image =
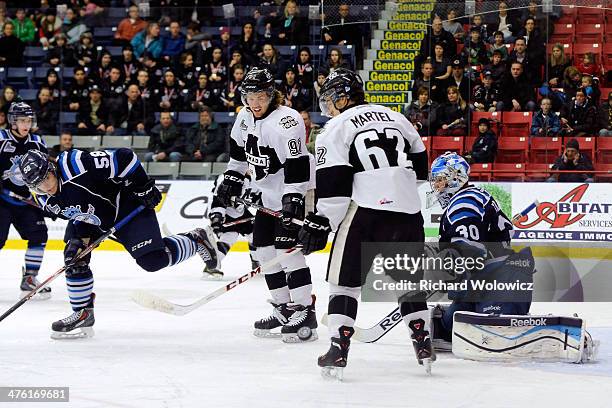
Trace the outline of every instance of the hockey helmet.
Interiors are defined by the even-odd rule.
[[[249,106],[247,102],[247,94],[251,93],[266,92],[271,99],[272,97],[275,83],[274,78],[270,71],[266,68],[262,68],[254,67],[249,70],[245,76],[240,86],[241,98],[244,106]]]
[[[32,191],[38,194],[48,194],[48,193],[39,189],[39,187],[47,178],[50,172],[56,173],[56,168],[54,163],[50,160],[48,155],[38,150],[30,150],[22,156],[19,162],[19,169],[21,173],[23,182]]]
[[[31,128],[36,128],[37,126],[35,113],[31,107],[31,106],[24,102],[14,102],[10,107],[8,113],[8,121],[14,129],[17,125],[17,120],[20,118],[30,118],[32,121]]]
[[[447,152],[434,160],[432,164],[429,179],[432,191],[427,194],[427,207],[435,206],[435,201],[439,202],[443,209],[447,207],[453,195],[465,185],[469,181],[470,166],[464,158],[456,153],[452,152]]]
[[[340,98],[345,97],[358,103],[362,103],[365,98],[363,86],[363,82],[360,76],[351,70],[344,68],[339,68],[327,76],[320,90],[319,104],[322,114],[329,117],[333,117],[328,107],[330,101],[340,112],[347,108],[339,109],[336,107],[336,103]]]

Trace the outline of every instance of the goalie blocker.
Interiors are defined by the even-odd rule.
[[[470,360],[485,361],[536,361],[582,363],[594,360],[599,342],[593,341],[586,329],[585,321],[577,317],[567,317],[547,315],[530,315],[526,316],[512,315],[489,315],[470,312],[456,311],[453,316],[454,320],[452,338],[452,352],[457,357]]]

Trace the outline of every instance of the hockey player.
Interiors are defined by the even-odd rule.
[[[240,111],[232,128],[230,143],[230,163],[216,194],[225,207],[231,206],[231,198],[242,195],[242,187],[245,174],[250,169],[254,184],[261,192],[264,206],[283,213],[282,220],[260,211],[256,212],[253,235],[253,243],[257,249],[258,261],[263,264],[296,245],[298,228],[292,223],[292,218],[301,219],[304,215],[304,197],[310,181],[310,161],[305,145],[305,128],[303,120],[298,112],[282,105],[282,96],[274,87],[274,78],[268,69],[253,68],[246,75],[241,85],[242,100],[245,108]],[[254,323],[254,335],[262,337],[273,336],[271,330],[281,327],[281,335],[284,342],[312,341],[318,338],[316,331],[317,326],[310,273],[303,254],[298,253],[275,265],[262,271],[271,294],[274,310],[270,316]]]
[[[248,208],[241,204],[234,207],[224,208],[216,195],[217,188],[224,176],[220,175],[215,182],[213,190],[213,197],[210,204],[208,215],[211,227],[218,240],[217,242],[218,268],[214,269],[205,268],[204,271],[205,278],[219,279],[224,275],[220,268],[222,261],[229,251],[232,245],[237,241],[240,236],[246,237],[248,242],[251,260],[251,269],[257,268],[258,264],[256,260],[256,249],[252,243],[253,222],[254,218]],[[247,174],[245,178],[241,197],[261,206],[261,195],[251,183],[250,175]],[[234,225],[224,226],[224,223],[234,223]]]
[[[30,150],[22,157],[19,166],[24,181],[31,191],[35,192],[37,201],[44,210],[58,217],[70,220],[65,233],[64,262],[70,266],[66,271],[66,282],[73,314],[52,324],[52,339],[93,336],[94,312],[93,274],[89,266],[90,254],[71,265],[76,256],[90,243],[140,205],[145,205],[144,209],[114,235],[127,250],[141,268],[151,272],[179,263],[198,253],[210,268],[216,267],[216,254],[205,231],[199,228],[185,233],[162,238],[154,209],[161,199],[161,194],[144,170],[135,153],[124,148],[113,151],[97,151],[89,153],[75,149],[59,155],[56,162],[38,150]]]
[[[363,284],[361,274],[361,242],[387,242],[391,241],[424,242],[424,229],[417,189],[417,180],[427,180],[427,153],[417,131],[404,116],[385,107],[366,103],[362,79],[352,71],[340,68],[329,75],[322,86],[319,100],[322,113],[331,117],[316,140],[316,193],[317,197],[316,212],[307,215],[299,235],[306,254],[325,248],[330,231],[336,232],[328,265],[327,280],[331,286],[328,309],[331,344],[329,351],[317,360],[323,374],[340,377],[342,368],[346,366],[350,341],[357,312],[360,288]],[[429,366],[434,359],[429,338],[429,320],[426,302],[402,302],[400,309],[411,335],[418,362]]]
[[[2,176],[0,180],[0,249],[5,245],[11,223],[16,229],[22,238],[28,241],[25,256],[25,264],[22,269],[22,278],[20,288],[23,296],[31,291],[39,284],[37,277],[42,261],[47,239],[47,228],[43,216],[43,212],[32,205],[28,205],[26,201],[32,200],[31,195],[27,187],[21,179],[18,172],[19,158],[29,150],[34,149],[47,153],[47,147],[41,136],[31,133],[31,129],[36,127],[36,117],[31,107],[23,102],[12,103],[8,113],[10,129],[0,130],[0,172]],[[36,298],[41,299],[47,299],[51,297],[51,288],[47,287],[40,291]]]

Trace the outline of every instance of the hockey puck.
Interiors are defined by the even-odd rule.
[[[312,331],[310,327],[305,326],[298,329],[297,334],[297,335],[300,339],[304,341],[310,339],[310,338],[312,335]]]

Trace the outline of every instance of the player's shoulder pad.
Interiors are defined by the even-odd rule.
[[[43,138],[40,135],[32,133],[30,135],[30,140],[36,143],[42,144],[46,149],[47,145]]]
[[[87,152],[76,149],[62,152],[57,159],[57,166],[63,180],[69,180],[83,174],[87,171],[87,166],[89,155]]]
[[[486,206],[491,199],[490,194],[484,190],[477,187],[472,186],[459,191],[452,198],[446,210],[446,216],[451,224],[453,224],[466,218],[476,218],[483,221],[486,210],[485,211]]]

